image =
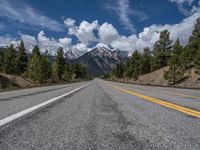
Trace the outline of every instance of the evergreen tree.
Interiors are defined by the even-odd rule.
[[[195,69],[196,68],[200,70],[200,17],[196,20],[196,24],[195,24],[193,32],[189,39],[188,48],[190,51],[190,56],[191,60],[194,60]]]
[[[120,64],[117,64],[115,69],[113,71],[113,75],[118,78],[122,78],[124,74],[125,70],[125,67],[123,63],[118,63]]]
[[[58,71],[59,73],[58,62],[56,61],[54,61],[52,67],[52,78],[54,82],[58,80]]]
[[[150,60],[151,62],[151,58],[150,49],[148,47],[144,48],[144,50],[143,55],[141,59],[142,59],[141,62],[141,74],[145,74],[150,72],[151,67]]]
[[[76,64],[72,65],[72,71],[74,74],[76,79],[82,79],[87,77],[87,72],[85,67],[80,64]]]
[[[12,43],[8,48],[6,54],[5,52],[4,63],[4,72],[8,74],[15,74],[16,72],[16,51]]]
[[[35,45],[32,51],[32,56],[35,54],[39,56],[40,56],[40,50],[38,46],[36,45]]]
[[[129,77],[128,78],[132,77],[133,69],[131,66],[131,58],[129,58],[126,63],[126,65],[125,69],[126,67],[125,72],[125,77]]]
[[[29,61],[28,64],[28,74],[29,78],[34,80],[35,81],[40,81],[40,80],[42,77],[41,72],[41,68],[40,70],[41,64],[40,65],[41,58],[40,51],[38,51],[40,49],[36,46],[35,46],[32,51],[32,56]],[[34,51],[36,50],[37,48],[37,51]]]
[[[39,83],[43,83],[48,79],[51,77],[51,65],[50,63],[47,54],[48,56],[48,51],[46,51],[45,55],[41,55],[40,52],[39,48],[40,47],[36,46],[33,48],[32,55],[32,56],[30,60],[29,61],[28,66],[28,70],[29,78],[33,79],[34,81],[38,81]]]
[[[43,83],[48,79],[51,77],[51,65],[47,56],[41,56],[40,59],[40,63],[39,74],[41,74],[40,79],[39,77],[39,82],[42,83]]]
[[[191,36],[190,35],[189,41],[188,43],[184,49],[182,54],[181,55],[181,60],[182,68],[185,69],[192,67],[195,65],[196,68],[200,68],[198,67],[200,48],[200,16],[196,21],[196,23],[194,27],[194,29]]]
[[[3,72],[4,60],[4,53],[0,51],[0,72]]]
[[[183,47],[180,44],[179,39],[177,39],[177,41],[175,43],[173,47],[172,56],[170,59],[170,67],[168,72],[166,72],[166,75],[168,80],[173,82],[173,84],[175,84],[178,78],[179,80],[183,75],[181,68],[181,65],[180,56],[182,52]]]
[[[62,75],[62,79],[63,79],[70,82],[72,79],[72,72],[71,68],[69,64],[66,64],[64,70],[64,74]]]
[[[20,75],[26,71],[27,69],[28,58],[25,47],[24,48],[24,43],[22,39],[20,43],[21,44],[19,44],[17,53],[16,62],[16,72],[19,76]]]
[[[58,73],[57,71],[58,79],[62,79],[62,75],[64,74],[66,65],[66,61],[64,57],[64,55],[63,48],[59,48],[57,52],[56,58],[55,59],[55,63],[58,63],[55,65],[53,65],[59,67],[57,69]]]
[[[170,40],[170,32],[167,30],[165,30],[160,33],[160,39],[155,43],[154,48],[154,68],[155,70],[167,66],[170,56],[170,52],[172,47],[171,44],[172,44],[172,40]]]
[[[197,52],[200,48],[200,17],[196,20],[196,24],[195,24],[193,32],[189,39],[188,48],[188,50],[189,48],[191,53],[194,57],[195,55],[195,54],[199,53]]]

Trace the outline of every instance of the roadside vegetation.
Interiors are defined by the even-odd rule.
[[[188,69],[195,68],[195,73],[200,74],[200,18],[197,18],[195,26],[192,34],[190,37],[187,45],[183,46],[180,43],[179,38],[173,42],[170,38],[170,32],[167,30],[165,30],[160,33],[160,37],[158,41],[154,44],[154,48],[151,50],[147,46],[142,53],[136,50],[133,53],[126,63],[121,63],[117,65],[115,69],[113,69],[112,73],[108,73],[103,76],[103,78],[125,78],[137,80],[139,76],[158,70],[167,66],[169,66],[169,68],[164,74],[163,78],[167,80],[172,85],[182,80],[186,77],[185,73]]]
[[[54,83],[61,82],[71,82],[89,79],[90,77],[87,72],[85,67],[80,64],[67,64],[66,60],[64,57],[64,53],[62,48],[59,48],[55,57],[54,56],[53,62],[50,62],[49,55],[47,49],[45,53],[41,53],[39,48],[36,44],[33,49],[31,54],[28,54],[26,51],[23,40],[22,40],[19,45],[15,48],[12,44],[8,47],[6,52],[0,52],[0,73],[4,74],[8,74],[18,76],[29,79],[32,81],[36,84],[52,83],[53,81]]]

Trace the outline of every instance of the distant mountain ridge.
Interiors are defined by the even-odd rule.
[[[129,56],[129,52],[125,51],[115,50],[111,50],[105,47],[95,47],[90,51],[79,57],[77,59],[69,60],[68,59],[69,63],[79,63],[85,66],[90,74],[93,75],[100,75],[104,73],[111,72],[112,70],[116,65],[117,64],[126,60],[127,60],[128,56]]]
[[[131,54],[127,51],[121,51],[116,49],[112,49],[112,50],[107,47],[101,46],[97,46],[93,48],[90,51],[83,54],[84,53],[79,53],[75,50],[70,49],[65,51],[64,49],[64,55],[68,63],[72,64],[79,63],[85,66],[90,74],[96,76],[96,75],[100,75],[105,73],[110,72],[115,68],[116,64],[126,61],[130,55]],[[49,58],[50,62],[53,63],[53,61],[55,58],[55,56],[54,55],[50,55]],[[6,52],[7,48],[3,47],[0,47],[0,51],[5,52]]]

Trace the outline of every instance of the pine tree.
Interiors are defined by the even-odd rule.
[[[181,59],[182,69],[186,70],[187,69],[193,67],[195,65],[196,68],[200,68],[198,67],[200,48],[200,16],[196,21],[196,23],[194,27],[194,29],[191,36],[190,36],[188,44],[187,44],[183,50],[183,53],[181,55]]]
[[[58,73],[57,71],[58,79],[62,79],[62,75],[64,74],[66,65],[66,61],[64,57],[64,53],[62,48],[59,48],[57,52],[57,57],[56,55],[55,62],[53,62],[57,64],[53,65],[58,67],[57,69]]]
[[[51,72],[52,74],[51,66],[50,62],[48,58],[48,52],[47,50],[44,56],[41,56],[40,61],[40,71],[41,75],[42,75],[40,79],[40,83],[44,83],[47,79],[51,78]]]
[[[142,58],[141,63],[141,74],[145,74],[150,72],[151,66],[150,62],[151,60],[150,50],[147,46],[145,49],[144,47],[144,51],[141,60]]]
[[[72,78],[72,73],[71,66],[68,64],[65,65],[64,74],[62,75],[62,79],[67,81],[71,82]]]
[[[183,75],[183,70],[181,69],[181,65],[180,56],[182,52],[183,48],[180,44],[179,40],[178,38],[173,47],[172,53],[172,57],[170,59],[170,63],[169,61],[170,67],[168,72],[165,72],[168,74],[166,75],[168,80],[173,82],[173,84],[175,84],[177,80],[181,78]]]
[[[155,70],[167,66],[168,62],[170,58],[170,54],[172,46],[171,47],[172,41],[171,39],[170,41],[170,32],[167,30],[165,30],[160,33],[160,39],[155,43],[154,48],[154,68]]]
[[[32,56],[35,54],[39,56],[40,54],[40,50],[38,46],[36,45],[35,45],[32,51]]]
[[[58,71],[59,73],[58,69],[59,70],[57,61],[54,61],[53,65],[52,63],[52,78],[54,82],[58,80]]]
[[[197,54],[197,52],[200,48],[200,17],[196,20],[196,24],[195,24],[193,32],[189,39],[188,48],[189,48],[192,55],[195,56],[193,55]]]
[[[129,58],[126,63],[125,70],[125,77],[129,77],[128,78],[132,77],[133,69],[131,66],[131,58]]]
[[[41,72],[41,68],[40,70],[41,64],[40,65],[41,61],[40,63],[41,57],[40,52],[35,53],[35,51],[32,51],[32,56],[29,61],[28,64],[28,74],[29,78],[35,81],[38,81],[42,78],[41,75],[42,77]]]
[[[125,70],[125,67],[123,63],[119,63],[119,65],[118,63],[113,71],[113,75],[118,78],[122,78],[124,74]]]
[[[24,44],[23,40],[21,40],[20,44],[19,44],[17,53],[16,62],[16,72],[19,76],[20,75],[26,71],[27,69],[28,58]]]
[[[82,79],[87,77],[87,72],[85,67],[80,64],[76,64],[72,65],[72,71],[74,74],[76,79]]]
[[[4,67],[4,72],[8,74],[15,74],[16,72],[16,51],[13,44],[11,44],[8,48],[6,53],[5,54],[4,61],[4,65],[3,69]]]
[[[191,59],[195,60],[194,61],[194,64],[196,69],[200,70],[200,16],[196,21],[196,22],[192,35],[189,40],[188,47],[188,49],[190,49],[191,56],[190,55]],[[191,57],[193,56],[194,56],[196,57]]]
[[[3,72],[4,59],[4,53],[0,51],[0,72]]]

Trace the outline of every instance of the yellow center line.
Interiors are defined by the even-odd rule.
[[[173,109],[186,114],[192,116],[200,118],[200,112],[195,110],[194,110],[181,106],[168,102],[161,100],[159,100],[159,99],[144,95],[131,90],[124,89],[116,86],[111,86],[114,88],[123,92],[136,96],[143,99],[147,100],[165,107]]]

